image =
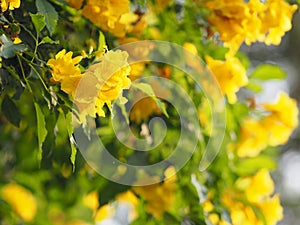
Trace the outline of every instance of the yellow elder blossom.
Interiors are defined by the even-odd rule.
[[[210,57],[211,56],[206,56],[206,61],[208,69],[209,69],[216,78],[220,86],[222,93],[227,95],[229,103],[234,104],[237,100],[236,93],[240,88],[244,86],[248,83],[248,79],[246,75],[246,71],[245,69],[239,60],[240,59],[234,58],[236,57],[227,56],[225,61],[220,60],[216,60]]]
[[[267,0],[263,2],[259,0],[251,0],[247,1],[241,0],[211,0],[206,4],[211,13],[207,20],[214,26],[220,34],[221,39],[230,50],[234,53],[238,50],[241,44],[245,41],[247,45],[249,45],[257,41],[264,42],[268,45],[272,44],[279,45],[284,34],[292,28],[291,21],[293,13],[297,10],[297,6],[288,4],[285,0]]]
[[[250,203],[259,210],[264,217],[267,225],[276,225],[277,222],[283,218],[283,210],[280,204],[280,200],[278,195],[274,195],[273,197],[270,197],[274,190],[274,183],[271,178],[268,171],[264,169],[262,169],[253,176],[247,177],[243,177],[238,179],[235,184],[236,189],[228,190],[224,191],[222,195],[222,201],[225,206],[229,209],[232,222],[232,225],[262,225],[264,224],[259,218],[253,209],[250,205],[245,205],[241,199],[243,198]]]
[[[61,89],[68,94],[69,94],[74,97],[77,86],[82,76],[81,72],[77,64],[81,61],[82,57],[78,56],[74,58],[72,58],[73,52],[68,52],[67,54],[65,49],[62,50],[56,54],[55,59],[52,59],[48,60],[47,65],[51,67],[51,72],[54,81],[62,83],[61,84]]]
[[[9,10],[14,10],[15,8],[19,8],[21,3],[21,1],[19,0],[0,0],[0,4],[2,12],[5,12],[9,7]]]
[[[37,204],[36,200],[29,190],[27,190],[21,186],[11,183],[4,186],[1,191],[2,198],[11,205],[13,209],[24,221],[29,222],[33,220],[36,214],[37,210]]]
[[[175,196],[174,196],[176,188],[176,183],[177,178],[175,174],[174,169],[173,167],[169,167],[165,172],[165,177],[166,175],[167,179],[165,179],[163,183],[154,184],[145,186],[137,186],[132,189],[139,195],[143,197],[146,201],[146,210],[154,216],[155,218],[160,219],[165,211],[169,210],[172,206],[175,200]],[[167,174],[172,174],[172,176],[168,176]]]
[[[82,11],[82,15],[91,21],[102,29],[110,32],[119,37],[125,36],[126,31],[130,29],[131,24],[135,22],[138,18],[138,16],[130,12],[129,4],[129,0],[106,0],[102,1],[94,0],[87,0],[86,4]]]
[[[116,51],[109,51],[101,57],[99,62],[89,67],[82,77],[75,96],[75,102],[79,108],[80,113],[82,116],[89,115],[93,117],[97,114],[100,116],[105,116],[105,112],[103,111],[103,107],[105,104],[111,109],[111,102],[116,99],[121,95],[123,90],[129,87],[131,83],[130,79],[128,77],[131,69],[127,61],[129,55],[124,51],[118,50]]]
[[[240,139],[237,145],[237,153],[239,157],[252,157],[256,156],[263,150],[268,146],[277,146],[283,144],[287,142],[291,134],[298,124],[298,111],[297,104],[295,100],[290,98],[286,93],[280,92],[278,99],[275,103],[269,103],[263,104],[263,107],[269,114],[265,116],[260,120],[252,118],[248,118],[243,121],[241,125],[240,135]]]

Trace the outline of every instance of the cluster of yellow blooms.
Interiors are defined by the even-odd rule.
[[[274,184],[267,170],[262,169],[253,176],[247,177],[242,177],[237,180],[235,184],[234,188],[224,191],[222,197],[222,201],[224,205],[228,208],[231,216],[232,225],[276,225],[277,222],[283,218],[283,210],[280,204],[280,200],[278,195],[276,193],[273,197],[272,195],[274,191]],[[263,216],[263,221],[259,216]]]
[[[248,45],[257,41],[264,42],[268,45],[272,44],[279,45],[284,34],[292,28],[291,21],[293,13],[297,10],[297,5],[290,5],[284,0],[265,0],[267,1],[253,0],[246,1],[242,0],[210,0],[206,5],[211,12],[208,18],[209,22],[214,26],[220,34],[221,41],[224,41],[225,45],[235,52],[239,49],[240,45],[244,42]]]
[[[0,195],[6,202],[10,204],[15,213],[25,222],[29,222],[33,220],[36,214],[37,210],[37,204],[36,200],[32,194],[31,192],[19,185],[14,183],[9,183],[2,188]]]
[[[240,139],[237,146],[237,153],[239,157],[255,157],[263,150],[268,146],[276,146],[287,143],[289,137],[298,124],[298,110],[297,105],[295,100],[290,98],[288,95],[282,92],[279,96],[278,100],[274,103],[267,103],[262,105],[267,114],[262,119],[250,118],[245,119],[241,125],[241,134]]]
[[[47,63],[50,67],[54,81],[61,83],[61,89],[72,96],[78,108],[83,120],[86,115],[94,117],[98,114],[100,116],[105,116],[103,109],[104,103],[111,109],[111,102],[119,97],[122,92],[122,90],[129,87],[131,82],[128,76],[130,73],[130,67],[127,62],[128,54],[124,51],[116,50],[118,51],[109,51],[101,57],[99,62],[89,67],[86,72],[82,75],[78,64],[81,59],[81,55],[72,59],[72,52],[66,53],[66,50],[61,50],[55,57],[55,59],[50,59]]]
[[[138,15],[134,14],[135,13],[130,12],[129,1],[127,0],[106,0],[102,1],[92,0],[87,0],[82,10],[82,15],[98,26],[105,31],[108,31],[118,37],[122,37],[125,36],[126,32],[130,31],[133,29],[131,25],[138,20]],[[76,9],[80,9],[82,6],[83,0],[68,0],[69,4]]]
[[[21,3],[21,1],[19,0],[0,0],[0,4],[2,12],[4,12],[8,9],[10,10],[14,10],[15,8],[19,8]]]

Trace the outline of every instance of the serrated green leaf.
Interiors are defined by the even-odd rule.
[[[39,13],[43,15],[45,18],[46,27],[50,33],[50,35],[52,35],[57,25],[58,19],[58,14],[53,6],[46,0],[37,0],[36,2],[36,6]]]
[[[281,79],[287,78],[286,77],[286,73],[280,66],[269,64],[263,64],[257,67],[256,68],[250,76],[250,78],[252,78],[262,80]]]
[[[61,42],[58,40],[55,41],[50,38],[50,37],[47,36],[45,37],[41,40],[40,44],[58,44]]]
[[[41,160],[42,154],[42,150],[43,142],[44,142],[48,132],[46,128],[45,116],[44,115],[38,103],[34,103],[35,108],[36,112],[37,122],[37,129],[38,141],[39,151],[40,149],[39,156],[39,160]]]
[[[19,127],[21,118],[21,116],[18,109],[13,101],[6,95],[3,100],[2,102],[1,109],[3,114],[9,122],[16,126],[17,127]]]
[[[29,13],[35,28],[37,33],[40,33],[46,25],[45,20],[45,19],[44,15],[43,15],[39,13],[34,14],[30,13]]]
[[[0,48],[0,57],[2,57],[6,59],[14,57],[18,52],[23,52],[26,48],[27,47],[23,44],[15,44],[4,34],[3,33],[0,37],[0,40],[2,44]]]
[[[158,107],[163,113],[166,117],[169,117],[168,112],[167,114],[166,108],[162,101],[156,97],[156,96],[152,88],[149,84],[143,83],[139,83],[133,82],[135,83],[130,84],[134,87],[138,89],[149,96],[150,97],[155,101]]]

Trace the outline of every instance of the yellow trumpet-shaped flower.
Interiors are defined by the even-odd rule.
[[[220,60],[216,60],[208,56],[207,55],[206,60],[208,68],[216,78],[220,86],[222,93],[227,95],[229,103],[234,104],[237,100],[236,93],[240,88],[244,86],[248,83],[248,79],[246,75],[246,70],[238,59],[234,57],[228,56],[225,61]]]
[[[31,192],[19,185],[11,183],[4,186],[1,192],[3,199],[9,203],[12,207],[15,212],[26,222],[29,222],[33,220],[36,214],[37,210],[37,204],[36,200],[32,194]]]

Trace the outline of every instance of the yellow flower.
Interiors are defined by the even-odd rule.
[[[241,191],[245,191],[246,196],[249,201],[253,203],[258,203],[262,201],[268,196],[272,194],[274,190],[274,183],[268,171],[264,169],[258,171],[253,177],[239,178],[236,183],[236,185]]]
[[[241,123],[240,137],[239,141],[237,145],[237,155],[240,157],[253,157],[257,156],[260,152],[268,146],[268,132],[261,122],[259,120],[252,118],[247,118]]]
[[[276,225],[279,220],[283,219],[283,209],[280,203],[280,200],[279,195],[275,195],[271,198],[269,198],[265,200],[265,201],[258,205],[261,211],[265,218],[266,222],[267,225]]]
[[[5,12],[9,7],[9,10],[14,10],[15,8],[19,8],[21,3],[21,1],[19,0],[0,0],[0,4],[2,12]]]
[[[93,211],[95,214],[99,206],[98,193],[95,191],[91,192],[88,195],[84,196],[83,201],[84,204],[88,207],[93,210]]]
[[[37,208],[37,204],[36,200],[33,195],[29,191],[22,187],[16,184],[11,183],[4,186],[1,192],[3,199],[9,203],[12,207],[13,209],[24,221],[29,222],[33,220],[36,214]]]
[[[82,11],[82,15],[91,21],[102,29],[110,32],[119,37],[125,36],[126,31],[130,28],[131,24],[138,20],[138,16],[130,12],[129,4],[129,0],[118,0],[120,1],[112,0],[106,0],[102,1],[92,0],[88,0]]]
[[[167,178],[163,183],[155,184],[144,186],[137,186],[132,189],[139,195],[143,197],[146,201],[146,210],[154,216],[155,218],[160,219],[165,211],[169,210],[172,206],[175,200],[175,196],[174,196],[176,188],[176,175],[174,175],[174,167],[170,167],[165,171],[165,175]]]
[[[74,97],[77,86],[82,76],[81,72],[77,64],[81,61],[82,57],[78,56],[74,58],[72,58],[73,52],[68,52],[67,54],[65,49],[64,49],[62,50],[56,54],[55,59],[52,59],[48,60],[47,64],[51,69],[51,73],[53,77],[54,81],[62,83],[61,84],[61,89],[65,92],[73,96]]]
[[[291,128],[296,128],[298,124],[298,111],[297,104],[296,100],[290,98],[286,93],[282,92],[281,92],[276,102],[274,103],[267,103],[263,105],[264,108],[271,113],[271,116],[276,118],[285,125]]]
[[[114,207],[112,205],[108,204],[105,205],[100,207],[98,211],[96,212],[95,221],[95,222],[99,222],[106,219],[113,217],[114,213]]]
[[[128,54],[124,51],[118,50],[116,51],[109,51],[100,58],[100,62],[93,65],[89,67],[83,76],[78,87],[77,93],[75,99],[77,105],[82,116],[89,115],[95,118],[96,113],[100,116],[105,116],[105,112],[103,111],[103,107],[105,104],[111,109],[111,102],[119,97],[122,93],[122,91],[130,86],[131,82],[128,76],[130,73],[130,67],[127,62]]]
[[[213,25],[220,34],[220,39],[224,42],[226,46],[230,48],[230,53],[235,54],[243,42],[249,45],[257,41],[264,42],[268,45],[273,44],[277,45],[280,44],[282,36],[291,29],[291,21],[293,13],[297,10],[297,6],[288,4],[285,0],[268,0],[264,2],[257,0],[251,0],[247,1],[239,0],[211,0],[206,4],[211,13],[208,18],[209,22]]]
[[[224,95],[226,94],[228,98],[229,103],[234,104],[237,100],[236,93],[240,88],[240,87],[244,86],[248,83],[248,79],[246,75],[246,71],[242,64],[241,63],[237,58],[229,56],[226,57],[226,61],[216,60],[212,58],[209,56],[206,57],[207,66],[212,73],[216,78]]]

